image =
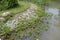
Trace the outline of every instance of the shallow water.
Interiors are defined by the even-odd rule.
[[[53,15],[49,21],[49,27],[48,31],[44,31],[42,34],[42,36],[41,40],[60,40],[60,18],[59,14],[60,16],[59,12],[60,14],[60,9],[57,7],[56,7],[55,3],[53,8],[51,4],[49,7],[45,8],[45,12],[50,13],[54,14]],[[60,6],[59,4],[58,6]]]

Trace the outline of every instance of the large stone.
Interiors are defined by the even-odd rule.
[[[8,12],[4,12],[2,15],[2,17],[5,17],[10,15],[12,13]]]

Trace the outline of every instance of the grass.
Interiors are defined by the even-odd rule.
[[[24,21],[26,20],[20,21],[20,22],[17,26],[13,31],[12,33],[10,31],[11,34],[14,33],[18,34],[15,36],[19,36],[19,38],[22,37],[22,39],[24,35],[27,34],[31,35],[29,36],[33,35],[34,32],[34,37],[37,38],[39,37],[39,35],[42,31],[44,27],[43,28],[44,23],[43,25],[42,22],[44,19],[47,15],[46,13],[45,15],[44,9],[43,11],[43,7],[42,9],[39,5],[38,8],[38,9],[36,13],[37,13],[39,17],[37,18],[33,18],[30,20]],[[14,14],[15,14],[19,12],[23,12],[25,10],[29,7],[29,3],[27,2],[21,2],[20,0],[19,5],[20,3],[20,7],[15,8],[3,11],[4,12],[8,11]],[[8,30],[9,29],[4,29],[7,30]],[[40,18],[43,17],[44,17],[44,18]],[[1,11],[0,13],[2,13]],[[7,36],[9,36],[8,34]],[[25,35],[27,36],[29,35]],[[47,29],[47,28],[46,27],[46,29]],[[4,30],[3,31],[4,33]],[[8,32],[9,31],[7,31],[7,32]],[[26,31],[26,32],[25,33],[25,31]]]
[[[6,10],[0,11],[0,17],[2,13],[6,12],[10,12],[11,14],[15,14],[21,12],[22,12],[28,8],[29,7],[29,3],[27,2],[19,1],[18,4],[19,2],[19,6],[18,7]]]
[[[29,3],[28,2],[19,1],[18,3],[19,3],[19,7],[13,8],[8,10],[0,11],[0,17],[2,13],[4,13],[4,12],[11,12],[11,14],[13,14],[13,15],[17,13],[20,13],[24,11],[29,7]],[[5,21],[4,22],[0,22],[0,27],[2,27],[5,24],[5,22],[10,19],[10,16],[4,17],[5,18]],[[6,31],[3,30],[0,30],[0,31],[2,31],[2,32],[0,32],[1,35],[2,32],[6,32],[6,31],[9,31],[7,30],[8,28],[6,29]],[[6,27],[4,26],[4,27]],[[1,28],[2,29],[2,28]]]
[[[5,17],[4,16],[5,20],[4,23],[11,18],[12,15],[13,16],[18,13],[24,12],[28,7],[29,9],[30,3],[22,1],[18,1],[19,5],[18,7],[6,10],[0,11],[0,18],[2,14],[2,13],[6,12],[10,12],[12,14],[9,16]]]
[[[20,21],[20,23],[18,24],[17,27],[14,29],[14,33],[18,34],[16,36],[18,35],[21,36],[19,38],[22,37],[23,38],[24,35],[28,36],[29,34],[30,36],[33,35],[34,32],[34,36],[35,38],[38,38],[40,33],[41,34],[43,30],[43,28],[45,28],[43,25],[44,25],[42,22],[47,15],[47,14],[45,14],[43,8],[40,7],[40,6],[38,6],[38,9],[36,13],[38,14],[39,17],[38,18],[32,18],[31,20],[28,20],[26,21],[26,20]],[[41,17],[44,17],[43,19]],[[46,27],[46,30],[47,30],[47,27]],[[23,32],[21,33],[21,32]],[[20,35],[20,34],[22,34]],[[22,36],[23,35],[23,36]],[[34,39],[34,38],[33,39]]]

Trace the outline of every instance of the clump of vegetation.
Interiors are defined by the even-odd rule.
[[[14,30],[13,30],[15,35],[20,39],[24,39],[22,38],[26,36],[30,36],[34,35],[34,38],[32,39],[34,39],[38,38],[41,33],[42,33],[43,29],[44,27],[45,29],[45,26],[42,25],[44,24],[43,21],[45,18],[46,17],[48,16],[45,14],[48,14],[44,12],[43,8],[42,8],[38,6],[38,10],[37,10],[36,14],[38,14],[38,17],[36,18],[32,18],[29,20],[20,20],[20,22]],[[44,17],[44,18],[43,19],[43,17]],[[46,27],[46,28],[47,28],[48,27]],[[15,38],[14,37],[14,39],[15,39]]]
[[[0,36],[6,35],[6,34],[10,32],[10,27],[5,26],[7,25],[2,25],[1,27],[0,25],[1,30],[0,28]]]
[[[36,11],[36,13],[38,16],[37,18],[32,18],[30,20],[21,20],[19,21],[20,23],[16,26],[16,28],[11,31],[10,31],[10,28],[7,27],[3,27],[3,29],[0,30],[1,31],[0,33],[4,33],[4,35],[7,40],[10,40],[10,39],[12,40],[15,39],[15,37],[18,37],[19,39],[23,39],[23,37],[25,37],[25,36],[31,36],[34,35],[34,38],[33,39],[37,39],[40,35],[42,33],[43,29],[45,26],[43,26],[43,21],[45,19],[45,17],[47,17],[47,13],[44,12],[44,9],[38,6],[38,10]],[[15,37],[12,37],[11,35],[15,36]],[[8,37],[9,36],[9,37]],[[12,39],[11,38],[12,38]]]
[[[6,11],[11,12],[11,15],[14,16],[14,14],[22,12],[26,10],[30,5],[28,2],[24,2],[20,1],[18,2],[19,6],[17,7],[6,10],[1,11],[0,14],[0,15],[4,12],[8,12]],[[10,27],[8,27],[4,24],[12,17],[8,16],[3,18],[5,18],[5,21],[4,22],[0,22],[0,29],[1,27],[0,32],[0,36],[2,37],[3,35],[5,39],[6,37],[6,40],[8,35],[10,37],[11,36],[12,32],[11,33]],[[9,39],[10,40],[10,38]]]
[[[24,11],[28,8],[29,8],[30,4],[31,3],[20,1],[18,2],[19,6],[17,7],[6,10],[0,11],[0,15],[2,18],[1,14],[2,16],[2,13],[6,12],[10,12],[10,15],[3,18],[5,19],[4,23],[5,23],[16,14],[19,13],[23,12]],[[1,22],[0,24],[2,24]]]
[[[22,1],[26,1],[36,3],[40,5],[41,4],[47,4],[52,0],[19,0]]]
[[[18,1],[16,0],[0,0],[0,11],[7,9],[14,7],[16,7],[18,5]]]
[[[0,17],[2,13],[6,12],[10,12],[11,14],[12,15],[18,13],[20,13],[24,11],[30,6],[28,2],[19,1],[18,4],[20,5],[17,7],[6,10],[0,11]]]
[[[19,20],[20,23],[16,26],[16,28],[15,28],[11,31],[10,28],[4,25],[4,23],[0,25],[3,25],[3,26],[0,26],[1,29],[0,29],[0,34],[1,34],[6,37],[5,37],[7,40],[12,40],[15,39],[15,37],[18,37],[19,39],[23,39],[23,37],[25,37],[25,36],[31,36],[34,35],[34,38],[33,39],[37,39],[40,35],[42,33],[44,27],[45,28],[45,26],[43,26],[43,23],[44,23],[43,20],[47,17],[47,13],[44,12],[44,9],[39,6],[37,6],[38,7],[38,10],[36,11],[36,13],[38,17],[37,18],[32,18],[30,20]],[[5,12],[5,11],[8,11],[14,14],[19,12],[22,12],[25,10],[29,7],[29,3],[28,2],[18,2],[19,3],[19,7],[13,8],[12,7],[17,5],[17,2],[16,3],[13,0],[12,3],[9,3],[11,5],[8,7],[7,8],[12,8],[12,9],[9,9],[4,11],[2,11]],[[36,2],[36,3],[40,3],[41,2],[41,0],[29,0],[34,3]],[[6,19],[9,19],[10,18],[10,16],[9,17],[6,17]],[[6,2],[6,5],[8,6],[8,4],[7,4],[8,2]],[[9,0],[9,2],[12,0]],[[0,10],[3,10],[4,8]],[[12,37],[12,35],[14,36]],[[9,37],[7,37],[8,35]],[[13,39],[10,38],[13,38]],[[47,27],[46,28],[47,29]],[[6,0],[7,1],[7,0]],[[2,1],[1,1],[2,2]],[[12,4],[13,3],[13,4]],[[44,4],[45,4],[45,3]],[[6,6],[5,7],[6,7]],[[2,12],[1,13],[2,13]]]

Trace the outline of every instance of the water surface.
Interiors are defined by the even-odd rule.
[[[42,38],[41,38],[42,40],[60,40],[60,16],[59,15],[60,15],[59,13],[60,13],[60,9],[59,8],[60,5],[58,5],[58,3],[53,3],[52,5],[49,6],[50,6],[45,8],[45,12],[47,12],[47,13],[52,13],[53,15],[49,21],[49,28],[48,31],[44,31],[42,35]],[[55,4],[57,4],[58,6],[56,6]],[[54,4],[54,5],[53,4]]]

